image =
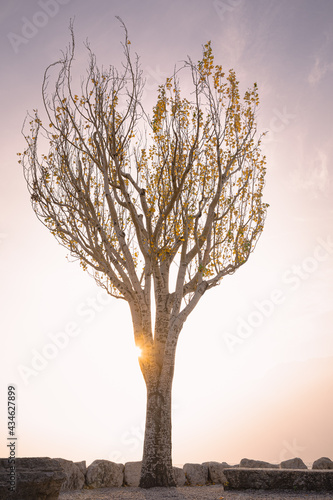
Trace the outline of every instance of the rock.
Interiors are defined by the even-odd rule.
[[[211,464],[220,464],[219,462],[215,461],[210,461],[202,463],[202,465],[210,467],[208,466]]]
[[[286,460],[282,462],[281,461],[280,468],[285,469],[307,469],[307,467],[303,461],[299,458],[291,458],[293,459]]]
[[[67,479],[63,469],[58,461],[50,458],[32,457],[34,458],[15,458],[16,491],[12,493],[8,491],[9,481],[9,469],[8,458],[0,459],[0,499],[13,500],[57,500],[62,484]]]
[[[189,463],[184,465],[183,469],[187,480],[187,483],[191,486],[205,485],[208,481],[208,467],[207,465],[199,464],[193,464]]]
[[[201,465],[207,465],[208,467],[208,480],[215,484],[223,484],[227,482],[227,479],[223,472],[225,467],[221,463],[215,462],[205,462],[205,463]]]
[[[238,467],[238,465],[234,466],[232,466],[225,462],[223,462],[220,464],[224,467],[222,468],[227,468]]]
[[[330,459],[326,457],[321,457],[314,462],[312,466],[312,469],[333,469],[333,461]]]
[[[85,477],[87,469],[86,465],[86,461],[81,461],[79,462],[74,462],[74,463],[81,471],[84,475]]]
[[[244,458],[240,461],[239,467],[242,468],[263,468],[267,469],[278,468],[280,467],[276,464],[271,464],[267,462],[263,461],[255,460]]]
[[[66,476],[66,480],[62,484],[61,490],[77,490],[82,489],[85,483],[85,476],[80,470],[78,466],[74,464],[74,462],[60,458],[54,459],[57,460],[61,466]]]
[[[137,461],[139,462],[129,462],[125,463],[124,477],[124,481],[125,485],[132,487],[138,487],[140,482],[141,472],[141,461]]]
[[[329,470],[301,470],[279,469],[266,469],[234,468],[229,469],[224,469],[224,474],[226,475],[228,483],[227,487],[231,490],[259,489],[268,490],[290,490],[294,492],[301,491],[333,491],[333,471]]]
[[[88,466],[86,476],[86,485],[91,488],[116,487],[120,487],[123,485],[124,473],[124,466],[107,460],[96,460]]]
[[[186,478],[185,473],[183,469],[178,467],[173,467],[174,475],[176,483],[177,486],[180,487],[184,486],[186,482]]]

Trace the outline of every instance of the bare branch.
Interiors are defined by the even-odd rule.
[[[204,47],[202,60],[195,64],[190,58],[159,86],[157,100],[151,117],[143,110],[141,100],[144,83],[138,57],[131,57],[131,45],[125,24],[119,19],[124,32],[123,52],[125,61],[119,71],[113,65],[107,69],[99,68],[94,54],[87,42],[88,60],[87,73],[77,91],[73,87],[75,41],[72,23],[70,27],[71,43],[59,61],[48,66],[44,75],[42,90],[44,110],[44,124],[37,111],[27,119],[24,133],[27,143],[22,162],[34,210],[42,222],[85,270],[90,270],[97,283],[112,295],[127,300],[130,306],[136,342],[151,354],[140,362],[147,381],[157,371],[172,370],[172,364],[166,365],[165,355],[175,350],[179,333],[186,319],[206,291],[220,283],[222,278],[233,273],[248,260],[263,230],[267,207],[262,201],[265,173],[265,158],[261,152],[256,130],[255,115],[258,104],[258,92],[256,84],[241,99],[235,74],[232,70],[226,76],[220,65],[215,65],[209,42]],[[193,93],[181,94],[182,78],[190,77]],[[156,308],[156,322],[152,325],[152,283]]]

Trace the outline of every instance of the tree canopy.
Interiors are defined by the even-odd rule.
[[[239,94],[239,83],[232,69],[226,76],[220,65],[215,65],[210,41],[204,46],[202,59],[195,65],[190,59],[158,88],[157,102],[150,117],[143,111],[140,100],[144,83],[138,59],[132,64],[129,39],[126,32],[124,50],[126,63],[120,74],[113,66],[106,70],[99,70],[94,55],[90,52],[89,72],[78,95],[71,88],[71,73],[74,56],[74,39],[70,50],[59,63],[61,67],[52,97],[47,94],[50,66],[46,71],[43,84],[43,97],[48,123],[44,126],[37,110],[30,120],[30,134],[26,136],[28,146],[24,154],[24,165],[34,210],[40,219],[80,263],[84,269],[91,270],[97,282],[113,295],[127,300],[145,292],[148,301],[152,271],[169,270],[173,262],[177,267],[174,307],[178,309],[184,299],[189,308],[199,290],[212,288],[226,275],[232,273],[247,260],[254,248],[263,229],[267,205],[262,200],[265,172],[265,162],[256,133],[255,110],[259,101],[257,85],[246,91],[242,101]],[[192,99],[180,93],[180,73],[190,71],[193,86]],[[39,154],[37,145],[41,135],[48,140],[48,152]]]
[[[206,291],[216,286],[227,275],[232,274],[247,261],[263,230],[267,206],[262,199],[266,168],[256,124],[256,111],[259,101],[257,84],[252,85],[240,98],[239,83],[233,70],[225,73],[221,65],[215,64],[210,41],[203,46],[202,59],[196,63],[189,58],[158,87],[156,103],[149,115],[142,106],[144,80],[138,57],[131,55],[131,44],[125,26],[124,61],[121,72],[111,65],[108,69],[98,68],[95,56],[88,45],[89,61],[88,71],[77,91],[73,89],[72,75],[75,47],[73,30],[71,43],[61,60],[49,66],[45,72],[42,89],[44,118],[36,111],[29,118],[29,131],[23,130],[28,145],[21,159],[34,210],[40,220],[109,294],[129,303],[133,322],[135,342],[144,351],[139,362],[148,388],[146,431],[141,485],[174,485],[171,463],[171,390],[177,341],[184,322]],[[55,69],[57,77],[50,93],[51,76]],[[153,324],[152,299],[157,307]]]

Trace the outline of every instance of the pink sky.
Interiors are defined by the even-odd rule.
[[[244,89],[257,80],[261,99],[258,119],[261,130],[270,130],[264,145],[268,168],[265,198],[270,207],[265,229],[254,255],[235,275],[225,278],[219,287],[207,293],[185,325],[179,342],[174,383],[173,444],[175,464],[213,460],[235,463],[246,457],[278,462],[296,455],[309,463],[322,456],[333,457],[333,331],[333,290],[332,163],[333,3],[329,0],[250,0],[191,0],[162,2],[150,1],[8,0],[0,3],[1,65],[2,152],[0,193],[1,345],[0,356],[1,400],[5,401],[7,385],[16,384],[18,397],[18,456],[47,456],[90,461],[101,458],[123,462],[141,459],[145,406],[145,389],[134,346],[131,321],[127,305],[107,298],[78,266],[67,262],[66,253],[34,216],[16,153],[25,149],[21,129],[26,111],[41,107],[41,84],[45,66],[57,60],[69,41],[68,24],[74,15],[77,41],[76,65],[79,73],[85,71],[86,53],[83,43],[87,37],[101,64],[120,64],[122,31],[114,16],[119,15],[127,25],[133,50],[139,54],[147,80],[145,100],[153,103],[157,87],[187,55],[198,61],[202,45],[211,39],[216,61],[226,69],[233,67]],[[7,456],[6,439],[0,441],[0,456]],[[6,434],[6,414],[0,413],[0,427]]]

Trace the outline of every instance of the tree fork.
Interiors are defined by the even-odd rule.
[[[42,85],[42,96],[47,122],[43,124],[36,110],[28,117],[29,131],[24,133],[27,145],[21,160],[34,211],[51,233],[111,296],[128,302],[132,316],[135,343],[143,350],[139,362],[147,389],[146,426],[140,486],[146,488],[157,486],[175,486],[172,464],[171,421],[171,394],[177,339],[185,321],[206,291],[218,285],[223,277],[232,274],[247,261],[263,230],[268,205],[262,201],[266,161],[260,150],[261,136],[257,137],[255,118],[259,100],[257,84],[247,90],[241,100],[234,70],[226,77],[220,65],[215,65],[210,42],[204,44],[202,60],[195,64],[190,58],[160,87],[151,119],[142,108],[141,101],[144,84],[138,58],[132,63],[126,27],[122,22],[125,33],[124,53],[125,62],[120,73],[113,65],[107,70],[100,70],[90,49],[88,74],[77,95],[72,87],[72,66],[74,59],[74,35],[71,23],[72,44],[62,59],[47,68]],[[192,79],[194,99],[181,98],[179,77],[183,71],[189,71]],[[51,72],[60,65],[52,95],[49,91]],[[155,293],[155,326],[152,325],[152,279]],[[40,154],[39,140],[44,145],[46,139],[49,143],[47,154]]]

